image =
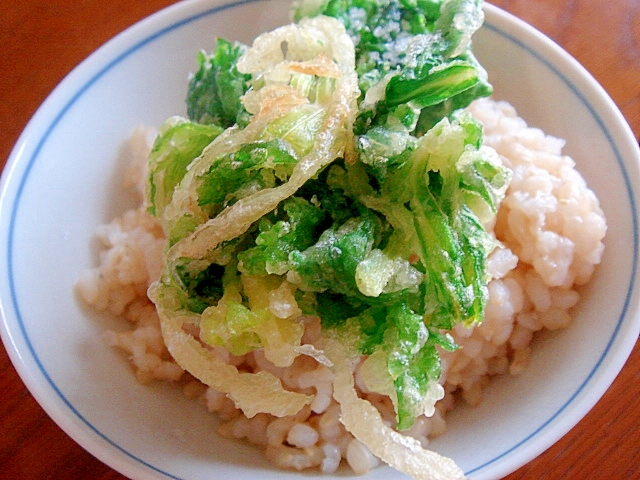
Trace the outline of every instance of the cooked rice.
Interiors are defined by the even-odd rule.
[[[483,388],[493,375],[521,373],[527,366],[533,336],[538,330],[565,328],[571,323],[570,309],[579,301],[578,286],[588,281],[602,257],[606,223],[597,199],[575,168],[573,160],[561,153],[564,142],[527,125],[507,103],[480,99],[469,109],[485,126],[485,142],[499,153],[506,165],[513,170],[513,180],[493,224],[487,227],[503,245],[489,257],[489,298],[484,323],[471,329],[457,325],[452,333],[461,348],[453,352],[443,352],[443,372],[441,381],[446,393],[432,417],[420,417],[407,433],[426,446],[431,438],[446,432],[445,415],[460,397],[473,406],[481,401]],[[225,395],[208,388],[183,371],[172,359],[164,345],[155,308],[146,295],[147,287],[161,272],[164,241],[162,229],[141,206],[98,228],[97,235],[104,247],[97,267],[84,273],[78,281],[78,290],[82,299],[97,309],[121,316],[130,323],[130,329],[120,333],[105,332],[105,341],[127,353],[140,382],[159,380],[179,382],[188,397],[197,398],[220,418],[219,435],[246,440],[263,448],[268,459],[279,467],[300,470],[314,467],[325,473],[335,472],[341,463],[347,463],[357,475],[377,466],[379,462],[364,445],[349,434],[339,421],[340,408],[332,396],[332,371],[303,354],[288,368],[278,368],[269,363],[260,350],[238,358],[217,347],[216,352],[226,361],[247,371],[267,370],[280,377],[285,388],[316,395],[314,401],[294,416],[278,418],[262,413],[247,419]],[[132,134],[130,149],[135,161],[127,172],[127,182],[141,192],[144,179],[146,155],[151,147],[151,132],[141,127]],[[356,383],[363,396],[373,403],[391,426],[395,421],[393,406],[388,397],[368,391],[356,373]],[[306,317],[304,342],[322,349],[319,318]]]

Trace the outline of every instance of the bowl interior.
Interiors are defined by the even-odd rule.
[[[0,274],[3,340],[22,379],[45,409],[78,443],[102,460],[131,478],[209,478],[215,471],[215,478],[295,478],[298,473],[275,471],[253,447],[216,437],[214,417],[170,385],[141,386],[135,379],[125,358],[102,344],[100,331],[123,328],[119,320],[85,310],[74,295],[74,284],[81,271],[97,263],[97,247],[92,241],[96,226],[124,211],[132,202],[119,184],[123,165],[117,160],[127,137],[137,124],[158,125],[172,114],[183,114],[188,71],[196,69],[196,51],[213,47],[215,35],[249,43],[256,34],[287,22],[289,0],[249,1],[230,4],[202,0],[176,4],[119,35],[84,62],[51,94],[24,131],[3,174],[0,241],[6,260]],[[530,124],[567,140],[566,154],[572,155],[591,188],[598,194],[609,225],[604,260],[592,282],[586,287],[572,327],[538,339],[530,367],[522,376],[494,380],[479,408],[459,408],[450,416],[448,433],[433,442],[433,448],[454,458],[471,478],[500,478],[530,460],[568,431],[602,395],[625,361],[638,335],[637,246],[638,151],[631,133],[612,102],[574,60],[529,27],[488,5],[486,24],[476,37],[476,53],[490,74],[497,98],[510,101]],[[386,468],[370,472],[369,479],[402,477]]]

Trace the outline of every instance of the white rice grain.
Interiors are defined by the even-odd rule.
[[[288,431],[286,439],[287,443],[298,448],[305,448],[313,446],[318,442],[319,434],[317,430],[307,423],[296,423]]]
[[[357,475],[362,475],[378,465],[379,461],[362,442],[356,439],[352,439],[349,443],[347,448],[346,459],[353,472]]]

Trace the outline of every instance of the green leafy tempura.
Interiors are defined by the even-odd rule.
[[[459,323],[482,322],[487,296],[486,260],[496,243],[483,226],[495,214],[510,179],[510,173],[492,150],[482,146],[482,126],[463,110],[472,100],[492,93],[486,75],[471,51],[471,37],[483,22],[482,2],[475,0],[330,0],[296,3],[293,8],[294,24],[264,34],[250,47],[220,39],[213,54],[199,54],[199,70],[190,81],[187,103],[190,120],[170,120],[160,133],[149,162],[149,210],[164,226],[168,241],[164,272],[149,292],[162,318],[165,340],[176,360],[198,378],[212,378],[205,364],[211,356],[191,339],[188,348],[176,342],[185,338],[180,325],[190,324],[199,327],[199,341],[240,355],[261,348],[276,366],[288,366],[302,351],[343,373],[334,360],[363,355],[362,374],[370,389],[390,396],[396,408],[398,430],[408,429],[419,415],[430,413],[441,394],[439,348],[456,349],[447,331]],[[341,348],[323,352],[302,346],[302,314],[320,316],[326,337]],[[228,393],[242,409],[243,403],[224,382],[215,380],[212,386]],[[275,296],[292,311],[280,314],[267,299]]]
[[[239,72],[236,67],[237,60],[248,47],[240,44],[234,44],[224,39],[218,39],[215,51],[210,55],[203,51],[199,52],[198,57],[199,70],[192,76],[189,83],[187,98],[187,114],[192,121],[204,124],[213,124],[225,129],[236,124],[245,125],[248,119],[248,115],[241,102],[241,97],[249,87],[250,76]]]

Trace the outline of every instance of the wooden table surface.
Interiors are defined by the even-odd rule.
[[[94,0],[21,0],[17,2],[3,2],[0,18],[0,163],[2,167],[20,133],[39,105],[66,74],[94,50],[120,31],[146,16],[174,2],[170,0],[112,0],[105,2]],[[607,90],[630,124],[636,137],[640,138],[640,3],[636,0],[498,0],[493,3],[515,14],[544,32],[576,57]],[[572,431],[538,458],[507,477],[508,480],[525,479],[640,479],[640,347],[637,343],[634,351],[616,381],[597,405]],[[88,454],[64,433],[43,411],[25,388],[10,362],[4,349],[0,347],[0,479],[40,480],[45,479],[76,479],[115,480],[124,477]]]

